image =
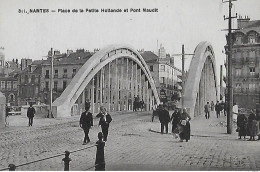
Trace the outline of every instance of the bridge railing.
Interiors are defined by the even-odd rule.
[[[69,157],[71,153],[73,153],[81,151],[92,148],[98,145],[95,145],[97,144],[93,145],[80,149],[79,149],[72,151],[66,151],[63,153],[40,159],[28,162],[21,164],[16,165],[14,164],[9,164],[8,167],[0,169],[0,171],[4,171],[8,170],[11,171],[15,171],[17,167],[25,166],[31,164],[47,160],[52,159],[58,157],[64,156],[65,154],[65,157],[61,159],[64,163],[64,171],[69,171],[70,167],[70,161],[73,160]],[[98,164],[91,166],[84,170],[89,170],[96,167],[96,166],[100,164]],[[30,171],[30,169],[25,170],[28,171]]]

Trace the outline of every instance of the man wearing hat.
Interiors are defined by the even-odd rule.
[[[159,120],[161,124],[161,134],[165,133],[164,132],[164,126],[166,130],[166,135],[168,132],[168,124],[170,121],[170,116],[168,110],[166,110],[166,108],[162,105],[164,104],[159,104],[159,108],[158,112],[159,116]]]
[[[27,111],[27,116],[29,119],[29,127],[33,125],[33,119],[36,111],[35,110],[33,106],[32,108],[33,103],[31,102],[30,101],[30,106]]]
[[[85,112],[82,113],[80,119],[80,126],[84,131],[85,137],[84,135],[83,145],[85,145],[90,142],[89,133],[89,129],[90,131],[91,126],[93,126],[93,118],[92,113],[89,112],[90,106],[90,104],[86,104],[85,107]]]

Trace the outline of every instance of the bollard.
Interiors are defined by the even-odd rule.
[[[9,167],[9,171],[15,171],[16,167],[14,164],[9,164],[8,167]]]
[[[98,139],[99,139],[96,143],[97,149],[96,156],[95,167],[95,171],[105,171],[105,165],[104,150],[105,142],[102,140],[103,136],[102,132],[99,132],[98,135]]]
[[[70,152],[69,151],[65,151],[65,158],[62,159],[63,162],[64,160],[64,171],[69,171],[69,163],[71,160],[71,158],[69,158]]]

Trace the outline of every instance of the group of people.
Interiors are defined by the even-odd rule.
[[[89,111],[90,109],[90,104],[86,104],[85,107],[85,111],[81,114],[80,121],[80,127],[84,130],[85,136],[84,135],[83,145],[85,145],[90,142],[89,133],[89,131],[93,125],[93,116],[91,112]],[[112,118],[110,114],[108,114],[106,108],[103,106],[100,107],[100,113],[95,116],[100,118],[99,121],[98,125],[102,126],[101,127],[102,132],[104,139],[104,141],[108,141],[107,140],[109,125],[112,120]]]
[[[144,102],[143,98],[140,102],[140,99],[138,95],[136,96],[134,96],[133,107],[133,111],[138,111],[136,110],[141,109],[141,112],[143,110],[144,106]]]
[[[218,119],[219,118],[222,111],[224,114],[224,116],[226,116],[227,108],[227,106],[225,102],[223,101],[220,103],[218,100],[216,104],[214,104],[213,100],[211,103],[207,102],[208,103],[204,106],[205,118],[208,119],[210,118],[210,112],[215,110],[216,111],[216,115]]]
[[[245,114],[238,114],[237,119],[237,127],[236,131],[238,132],[239,139],[241,139],[241,137],[245,137],[243,138],[246,139],[246,136],[250,136],[249,140],[247,141],[254,141],[256,140],[255,136],[257,135],[257,120],[260,120],[260,117],[258,113],[257,115],[252,111],[247,118]],[[258,140],[260,140],[260,135],[258,135]]]
[[[166,135],[168,132],[168,125],[171,121],[172,125],[172,132],[176,139],[177,138],[179,134],[180,142],[183,142],[185,139],[187,143],[189,139],[190,141],[190,124],[189,122],[191,119],[190,115],[187,112],[185,108],[183,109],[175,109],[175,110],[171,116],[171,118],[169,112],[161,103],[158,110],[159,120],[161,124],[161,134],[165,133],[164,132],[164,127],[166,131]]]
[[[107,141],[109,125],[112,120],[112,118],[110,114],[108,114],[106,108],[103,106],[101,106],[100,109],[100,113],[97,114],[96,117],[100,118],[99,121],[98,125],[101,126],[101,132],[98,133],[98,140],[96,143],[97,148],[95,164],[95,170],[98,171],[105,171],[105,165],[104,150],[105,142]],[[85,136],[84,135],[83,145],[85,145],[90,142],[89,133],[90,130],[93,125],[93,116],[91,112],[89,111],[90,109],[90,104],[91,103],[87,102],[85,104],[85,111],[81,114],[80,121],[80,127],[83,129]]]

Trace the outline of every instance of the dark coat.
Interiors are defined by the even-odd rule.
[[[189,120],[190,122],[191,118],[189,114],[185,112],[184,111],[181,115],[180,113],[180,123],[178,125],[179,131],[179,135],[182,140],[190,140],[190,125]],[[186,124],[185,126],[181,125],[181,121],[183,120],[187,120]],[[188,121],[187,119],[188,117]]]
[[[102,126],[100,127],[107,127],[108,129],[109,125],[109,124],[112,120],[112,116],[111,118],[110,114],[106,113],[108,114],[104,115],[100,113],[96,116],[99,117],[100,117],[99,124],[100,125]],[[105,119],[106,116],[106,121]]]
[[[89,113],[84,112],[81,114],[80,121],[80,125],[82,125],[82,128],[91,128],[89,127],[93,126],[93,118],[92,113],[88,112]]]
[[[159,111],[158,109],[159,119],[160,123],[169,123],[170,121],[170,116],[168,111],[164,109],[160,109]]]
[[[217,103],[215,106],[215,111],[220,112],[222,109],[222,107],[220,103]]]
[[[27,117],[29,118],[34,117],[35,113],[35,109],[33,107],[29,107],[27,111]]]
[[[246,119],[245,115],[241,114],[239,114],[237,118],[237,122],[238,132],[239,136],[246,136],[247,134],[247,117]]]

